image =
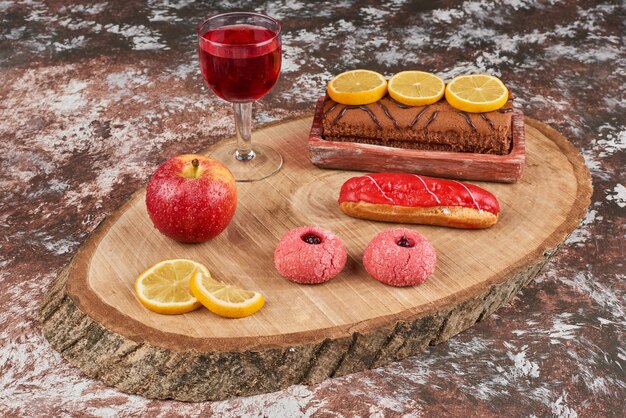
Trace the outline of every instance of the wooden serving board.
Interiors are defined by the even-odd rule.
[[[515,109],[512,115],[512,142],[510,154],[500,155],[404,149],[376,145],[325,140],[323,133],[323,108],[325,97],[323,96],[318,99],[309,138],[309,150],[311,162],[318,167],[327,168],[378,172],[382,166],[387,171],[410,172],[429,176],[482,181],[512,183],[522,178],[525,162],[525,139],[524,116],[521,110]]]
[[[363,250],[375,234],[395,224],[364,221],[345,216],[336,205],[341,183],[358,173],[318,169],[308,160],[307,141],[312,119],[307,117],[256,131],[255,140],[273,145],[283,152],[285,167],[276,175],[260,182],[238,185],[239,201],[236,215],[225,232],[210,242],[194,245],[176,243],[154,230],[145,210],[143,189],[105,221],[80,249],[71,264],[60,275],[46,297],[41,312],[44,333],[51,345],[80,370],[124,391],[151,397],[192,401],[213,400],[272,391],[294,384],[313,384],[327,378],[376,367],[418,353],[429,344],[437,344],[473,325],[511,298],[519,288],[532,279],[583,216],[591,195],[590,175],[576,149],[553,129],[533,120],[526,121],[527,169],[524,178],[516,184],[477,183],[497,196],[503,209],[498,224],[487,230],[463,230],[411,225],[429,238],[439,254],[435,274],[421,286],[405,288],[388,287],[368,277],[361,263]],[[164,316],[148,311],[134,298],[133,279],[150,265],[167,258],[189,258],[205,263],[218,279],[265,293],[267,305],[253,316],[236,320],[221,318],[204,309],[180,316]],[[279,239],[289,228],[313,223],[334,230],[346,243],[350,257],[343,272],[328,283],[310,286],[294,284],[280,277],[273,266],[273,251]]]

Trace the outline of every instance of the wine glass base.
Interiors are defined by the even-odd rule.
[[[279,171],[283,164],[283,160],[281,154],[273,148],[269,146],[257,143],[252,143],[252,149],[254,153],[254,157],[246,160],[236,158],[237,144],[233,142],[221,145],[217,147],[210,153],[210,157],[221,162],[231,171],[237,182],[253,182],[261,180],[271,176]]]

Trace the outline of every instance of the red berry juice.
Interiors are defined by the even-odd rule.
[[[215,94],[221,98],[233,102],[246,102],[259,99],[269,92],[277,80],[281,67],[281,43],[275,32],[264,27],[243,24],[239,25],[225,26],[210,30],[203,34],[199,42],[199,57],[202,75]]]

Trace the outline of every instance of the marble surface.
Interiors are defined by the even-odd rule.
[[[626,88],[625,14],[623,1],[489,0],[447,1],[228,1],[197,3],[190,1],[102,1],[81,5],[65,0],[0,1],[0,330],[0,416],[125,416],[144,413],[153,416],[203,415],[232,416],[620,416],[626,415],[626,270],[624,266],[626,226]],[[297,386],[275,393],[214,403],[188,404],[129,396],[82,375],[46,344],[38,323],[38,308],[57,271],[67,264],[94,228],[144,183],[158,164],[174,154],[202,149],[233,133],[230,108],[204,88],[197,65],[194,27],[201,16],[246,8],[266,12],[284,21],[284,58],[282,75],[274,91],[254,107],[257,125],[312,113],[314,101],[331,75],[360,66],[391,74],[402,69],[417,68],[435,72],[447,79],[465,72],[487,72],[501,76],[511,88],[527,115],[548,123],[570,138],[583,154],[593,176],[594,194],[586,218],[543,272],[510,303],[468,331],[419,355],[383,368],[327,381],[313,387]]]

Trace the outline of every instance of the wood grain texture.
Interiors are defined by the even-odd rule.
[[[328,141],[323,138],[323,129],[322,125],[324,97],[319,97],[317,104],[313,122],[309,136],[309,151],[311,160],[317,167],[375,172],[380,171],[389,171],[410,172],[430,176],[482,181],[512,183],[522,179],[525,162],[525,134],[523,113],[518,109],[514,110],[512,117],[512,127],[513,135],[511,152],[507,155],[499,155],[417,150],[396,148],[348,142]]]
[[[368,277],[359,261],[366,244],[378,232],[394,225],[348,218],[340,212],[336,200],[341,183],[356,173],[315,169],[309,162],[306,149],[311,117],[256,131],[255,140],[274,144],[283,151],[286,166],[278,175],[259,183],[239,185],[239,206],[232,224],[216,240],[200,245],[183,245],[164,238],[153,229],[145,212],[142,189],[100,226],[79,251],[70,266],[61,273],[45,299],[41,312],[44,334],[54,348],[84,372],[122,390],[150,397],[191,401],[214,400],[273,391],[292,384],[311,383],[381,365],[421,352],[428,344],[437,344],[468,328],[503,304],[532,279],[581,219],[592,195],[589,174],[577,149],[552,129],[534,120],[527,120],[528,167],[524,178],[514,185],[478,183],[499,197],[502,208],[501,220],[489,230],[465,231],[434,227],[416,227],[431,240],[438,252],[438,267],[432,278],[421,286],[400,289],[385,286]],[[217,278],[264,292],[268,305],[255,315],[237,321],[220,318],[203,309],[181,316],[163,316],[146,311],[134,298],[132,286],[135,276],[156,261],[184,256],[206,263]],[[276,242],[287,229],[304,224],[320,224],[337,232],[347,244],[350,259],[343,273],[328,283],[316,286],[296,285],[277,276],[271,258]]]

